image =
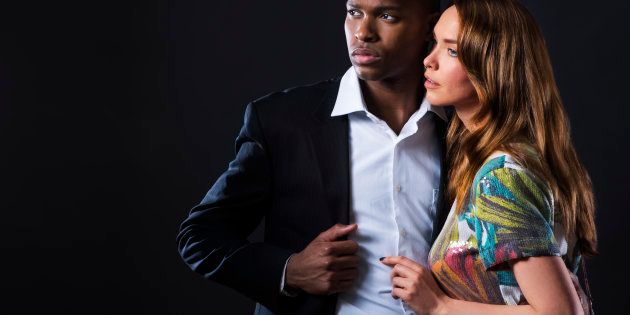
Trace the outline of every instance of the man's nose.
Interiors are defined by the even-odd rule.
[[[377,40],[378,36],[375,31],[371,21],[370,22],[370,18],[364,18],[358,25],[356,30],[355,32],[355,36],[359,41],[368,42],[373,42]]]

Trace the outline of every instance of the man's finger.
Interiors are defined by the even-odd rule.
[[[351,281],[357,278],[358,274],[358,270],[356,269],[345,269],[347,270],[343,270],[337,271],[335,272],[332,277],[332,281],[342,282],[343,281]]]
[[[339,241],[331,242],[330,245],[330,249],[329,254],[332,255],[338,256],[347,255],[352,255],[356,253],[359,248],[358,243],[352,240],[345,240],[343,241]]]
[[[336,270],[353,269],[357,268],[360,262],[360,258],[358,256],[352,255],[349,255],[345,256],[335,257],[332,261],[329,267],[329,270]]]
[[[336,224],[324,232],[323,232],[318,235],[317,239],[321,241],[326,241],[331,242],[336,240],[353,232],[357,229],[357,224],[345,225],[340,224]]]

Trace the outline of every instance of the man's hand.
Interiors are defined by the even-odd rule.
[[[358,229],[356,224],[348,225],[337,224],[318,235],[305,249],[291,257],[288,263],[286,271],[286,283],[289,287],[299,289],[311,294],[332,294],[348,290],[357,276],[357,267],[359,263],[359,257],[355,255],[359,248],[357,242],[350,240],[339,240]]]

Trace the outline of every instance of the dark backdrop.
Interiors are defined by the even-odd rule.
[[[225,168],[233,155],[233,141],[240,126],[245,103],[270,92],[341,75],[348,66],[343,31],[343,1],[161,1],[147,3],[124,1],[93,1],[3,2],[0,9],[0,223],[2,313],[21,314],[47,313],[52,314],[251,314],[253,302],[224,287],[208,282],[188,270],[176,252],[175,237],[181,221]],[[630,70],[627,54],[629,33],[626,18],[630,3],[623,1],[598,2],[562,1],[525,1],[540,22],[547,39],[560,89],[572,122],[574,142],[593,179],[596,191],[601,255],[588,263],[595,305],[600,314],[615,314],[629,305],[624,242],[630,218],[628,184],[629,173],[627,77]]]

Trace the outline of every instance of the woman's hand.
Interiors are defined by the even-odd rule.
[[[446,308],[450,299],[438,286],[430,270],[412,260],[402,256],[390,256],[380,260],[386,265],[392,267],[391,279],[393,287],[392,292],[392,297],[401,299],[408,305],[418,314],[447,314]]]

